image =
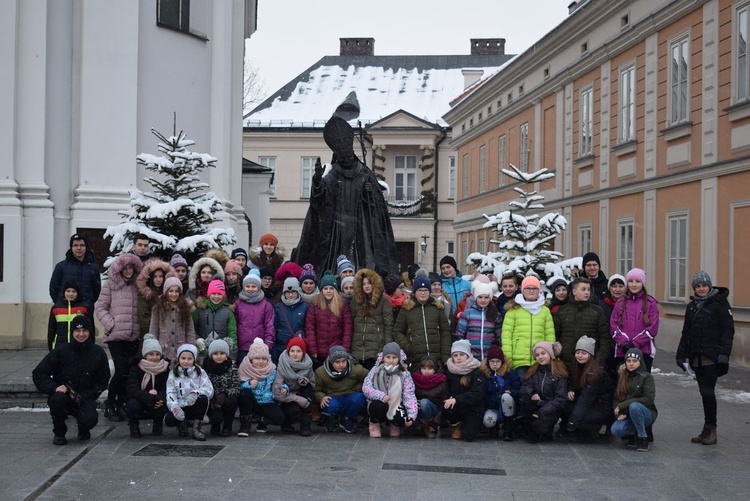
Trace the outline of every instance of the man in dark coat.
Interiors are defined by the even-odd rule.
[[[80,315],[73,321],[73,335],[70,343],[61,344],[44,357],[33,371],[32,375],[34,383],[39,391],[48,395],[48,403],[53,423],[54,445],[63,445],[67,443],[65,436],[67,429],[65,422],[68,416],[76,417],[78,427],[78,440],[89,440],[90,430],[98,423],[98,414],[96,406],[96,398],[106,389],[110,376],[108,360],[104,350],[95,344],[92,334],[93,328],[90,318]]]
[[[566,365],[570,374],[575,364],[575,347],[579,339],[584,336],[594,338],[596,342],[596,350],[595,355],[601,364],[606,365],[609,359],[613,357],[613,348],[607,318],[602,308],[591,302],[591,285],[589,280],[579,276],[571,284],[572,300],[567,304],[561,306],[553,317],[556,339],[562,346],[562,351],[559,357]]]
[[[578,275],[589,279],[591,286],[591,302],[602,307],[604,297],[608,290],[608,279],[601,269],[601,264],[599,256],[593,252],[587,252],[582,259],[583,271]]]
[[[76,281],[80,287],[80,297],[89,311],[94,311],[94,306],[99,296],[101,289],[100,271],[94,261],[94,256],[88,249],[87,240],[81,235],[76,233],[70,237],[70,247],[66,254],[66,258],[55,266],[49,285],[49,292],[53,303],[58,303],[63,299],[64,293],[63,285],[69,281]]]

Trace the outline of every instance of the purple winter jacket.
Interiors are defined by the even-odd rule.
[[[140,335],[140,327],[138,319],[138,290],[136,284],[136,279],[143,266],[140,258],[133,254],[123,254],[116,259],[109,269],[109,277],[103,284],[99,298],[95,305],[95,313],[105,330],[103,342],[107,343],[113,341],[136,341]],[[132,265],[134,269],[133,275],[127,282],[120,272],[128,265]]]
[[[236,319],[237,327],[237,335],[238,349],[241,351],[247,351],[255,338],[260,338],[269,348],[269,350],[273,349],[275,338],[274,320],[275,316],[273,307],[266,298],[256,303],[250,303],[243,301],[240,295],[234,304],[235,308],[234,314]]]
[[[637,294],[626,293],[615,305],[610,320],[610,331],[616,347],[615,357],[624,357],[626,353],[623,346],[630,342],[645,354],[650,356],[655,352],[654,339],[658,333],[659,319],[658,302],[652,296],[648,295],[643,290]],[[646,315],[650,321],[647,328],[644,322],[643,302],[646,295]],[[625,308],[621,315],[623,300],[625,303]],[[622,317],[622,327],[618,326]]]

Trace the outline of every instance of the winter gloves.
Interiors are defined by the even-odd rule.
[[[180,406],[176,406],[171,410],[173,414],[178,421],[183,421],[185,418],[185,414],[182,408],[178,407]]]
[[[198,396],[198,392],[192,392],[186,397],[185,398],[185,402],[187,406],[193,406],[197,400]]]

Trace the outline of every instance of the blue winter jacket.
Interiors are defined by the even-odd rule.
[[[449,296],[451,300],[450,309],[451,307],[449,318],[453,318],[456,307],[464,297],[464,293],[471,292],[471,283],[459,276],[448,278],[441,275],[442,285],[443,289]]]

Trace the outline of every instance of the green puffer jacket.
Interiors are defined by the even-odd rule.
[[[509,300],[505,305],[506,313],[503,321],[501,341],[503,351],[507,360],[511,361],[511,368],[528,367],[535,363],[532,352],[534,345],[541,341],[556,343],[554,322],[550,311],[547,306],[542,306],[538,314],[533,315],[513,300]]]
[[[326,396],[345,396],[355,392],[362,392],[362,384],[369,372],[366,368],[358,364],[353,364],[350,372],[346,377],[337,380],[331,377],[326,370],[325,365],[320,366],[315,371],[315,398],[318,403]]]
[[[450,356],[452,340],[448,321],[444,311],[444,303],[435,301],[430,297],[426,303],[422,304],[410,297],[403,302],[401,311],[396,320],[393,331],[393,338],[406,353],[412,369],[416,368],[421,358],[426,355],[432,355],[438,358],[444,364]]]
[[[562,346],[562,351],[559,357],[566,365],[570,373],[575,363],[575,345],[582,336],[588,336],[596,340],[595,355],[602,364],[614,355],[608,320],[602,309],[589,301],[574,301],[560,307],[553,317],[556,337]]]
[[[650,372],[648,372],[643,361],[638,368],[634,371],[627,373],[628,381],[628,392],[624,399],[620,401],[616,390],[615,392],[613,408],[618,408],[621,413],[627,414],[629,405],[633,403],[640,403],[651,411],[655,423],[658,413],[655,404],[655,398],[656,392],[654,379]],[[627,372],[626,364],[622,364],[619,369],[621,377],[623,372]]]
[[[355,274],[354,289],[354,295],[349,304],[353,325],[353,332],[351,346],[351,355],[361,363],[369,359],[375,360],[385,344],[393,341],[393,311],[389,300],[383,296],[383,281],[377,273],[366,268],[362,268]],[[372,286],[372,291],[369,296],[363,292],[362,283],[364,278],[367,278]],[[370,310],[367,315],[365,309]],[[365,308],[366,304],[371,308]]]

